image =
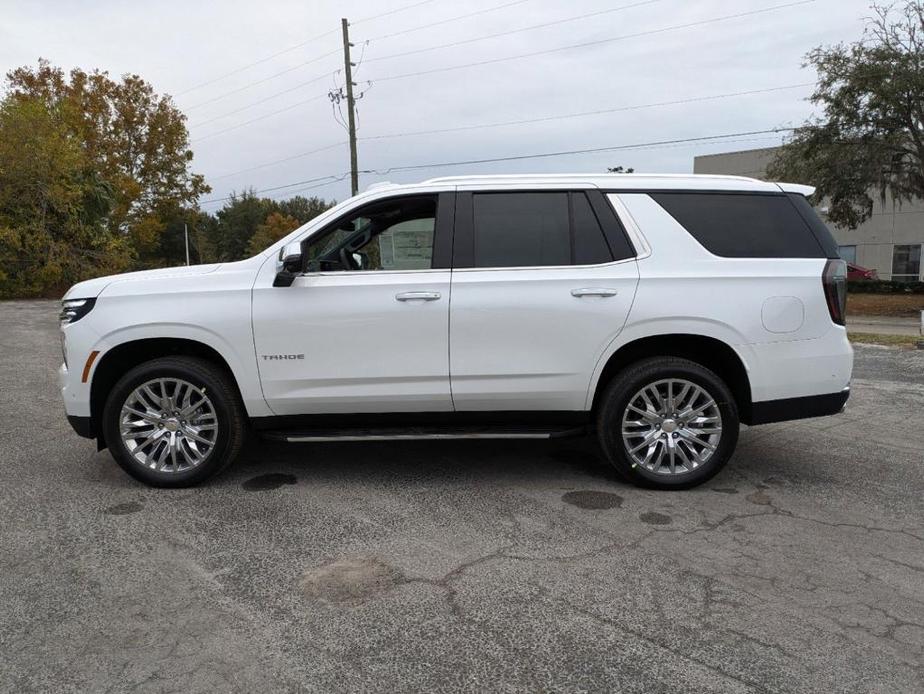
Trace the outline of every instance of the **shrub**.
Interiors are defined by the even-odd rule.
[[[853,293],[882,294],[924,294],[924,282],[903,282],[884,280],[853,280],[847,282],[848,292]]]

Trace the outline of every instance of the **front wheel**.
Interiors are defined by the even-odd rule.
[[[735,401],[726,383],[710,370],[690,360],[673,357],[655,357],[632,364],[614,378],[605,391],[597,417],[597,429],[600,443],[609,461],[626,479],[640,486],[668,489],[684,489],[701,484],[718,473],[732,455],[736,445],[739,427],[739,417]]]
[[[188,357],[165,357],[140,364],[129,371],[116,383],[109,395],[103,413],[103,429],[108,446],[116,462],[131,476],[151,486],[166,487],[185,487],[197,484],[221,471],[232,461],[240,449],[244,432],[244,418],[238,395],[229,375],[209,361]]]

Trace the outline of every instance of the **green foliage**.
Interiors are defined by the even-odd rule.
[[[816,199],[825,201],[828,207],[828,217],[833,223],[853,229],[872,215],[874,201],[868,191],[877,191],[882,204],[890,195],[898,202],[924,197],[924,2],[912,0],[900,8],[874,6],[875,15],[861,40],[851,44],[816,48],[807,55],[807,63],[818,73],[818,82],[810,101],[823,108],[823,115],[804,124],[781,150],[768,168],[768,178],[811,184],[816,187]]]
[[[125,270],[130,253],[124,240],[106,231],[103,224],[113,205],[111,189],[94,171],[79,143],[69,130],[67,104],[49,105],[39,100],[24,99],[0,101],[0,297],[43,295],[91,275]]]
[[[7,74],[7,92],[0,104],[0,297],[58,294],[71,283],[91,277],[164,263],[161,238],[172,220],[162,214],[194,203],[200,194],[209,191],[202,176],[188,172],[191,157],[184,117],[167,98],[156,95],[151,86],[136,75],[126,75],[118,83],[99,71],[88,74],[76,68],[66,77],[63,71],[41,60],[36,68],[22,67]]]
[[[334,204],[315,197],[309,198],[298,196],[285,201],[277,201],[259,197],[251,190],[239,194],[235,193],[215,215],[214,222],[208,225],[207,240],[213,256],[209,260],[234,261],[258,253],[286,234],[328,209]]]
[[[847,283],[848,293],[881,294],[924,294],[924,282],[903,282],[884,280],[852,280]]]
[[[150,84],[134,74],[113,81],[105,72],[64,71],[41,59],[36,67],[21,67],[7,74],[7,91],[0,101],[0,298],[59,295],[70,285],[84,279],[136,269],[183,264],[186,260],[184,225],[189,229],[190,262],[235,261],[264,248],[277,238],[329,208],[333,204],[318,198],[295,197],[282,202],[258,197],[251,191],[236,195],[214,216],[196,209],[198,197],[210,190],[202,175],[190,172],[192,158],[184,116],[168,96],[157,95]]]

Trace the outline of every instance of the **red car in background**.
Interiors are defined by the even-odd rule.
[[[849,262],[847,264],[847,280],[874,280],[878,279],[878,271],[865,268]]]

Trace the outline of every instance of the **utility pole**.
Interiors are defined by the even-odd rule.
[[[348,113],[348,126],[350,150],[351,180],[352,195],[358,194],[358,178],[357,147],[355,121],[355,105],[353,93],[352,69],[353,65],[350,55],[350,49],[352,45],[349,40],[349,24],[347,18],[342,18],[342,26],[347,105]]]
[[[189,243],[188,228],[188,224],[184,222],[184,233],[185,245],[186,261],[186,265],[189,266],[190,264]]]

